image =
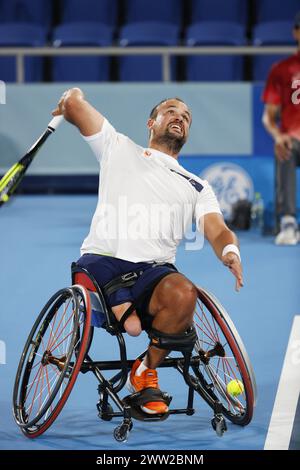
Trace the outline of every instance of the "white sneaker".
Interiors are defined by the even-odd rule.
[[[298,243],[299,239],[299,234],[297,228],[298,230],[296,219],[292,216],[284,216],[281,220],[281,229],[279,233],[276,237],[275,240],[275,244],[278,245],[295,245]]]

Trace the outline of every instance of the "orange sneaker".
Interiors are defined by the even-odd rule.
[[[147,369],[139,376],[135,375],[136,371],[142,362],[138,359],[137,359],[134,364],[128,377],[126,385],[129,391],[132,393],[138,392],[146,388],[159,388],[158,384],[158,380],[157,371],[154,369]],[[165,403],[161,402],[150,402],[145,404],[147,405],[140,408],[146,413],[151,414],[163,414],[168,412],[168,407]]]

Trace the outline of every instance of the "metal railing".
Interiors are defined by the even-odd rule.
[[[170,60],[172,56],[200,55],[255,55],[290,54],[295,52],[296,48],[292,46],[207,46],[187,47],[189,46],[167,47],[162,47],[67,47],[0,47],[0,56],[16,56],[17,83],[24,83],[24,58],[28,56],[95,56],[120,56],[143,55],[160,55],[162,59],[163,77],[163,82],[168,82],[171,80],[170,65]]]

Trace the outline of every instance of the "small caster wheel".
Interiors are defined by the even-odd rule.
[[[99,404],[98,402],[97,406],[98,412],[98,417],[103,420],[106,421],[110,421],[112,420],[112,416],[109,416],[113,413],[113,409],[112,406],[108,403],[105,408],[104,408],[103,404]]]
[[[227,431],[227,425],[225,419],[222,417],[214,417],[211,422],[212,426],[216,433],[219,437],[222,437],[225,431]]]
[[[122,424],[116,427],[113,434],[114,434],[114,438],[119,442],[127,442],[129,435],[130,432],[132,428],[132,423],[128,424]]]

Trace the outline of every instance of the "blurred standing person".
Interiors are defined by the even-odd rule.
[[[265,87],[262,98],[265,104],[262,120],[265,128],[274,139],[274,147],[276,167],[276,215],[280,217],[280,230],[275,240],[276,245],[296,245],[299,240],[298,224],[296,218],[296,170],[300,163],[300,10],[296,16],[292,33],[299,47],[295,54],[273,65],[270,71]]]

